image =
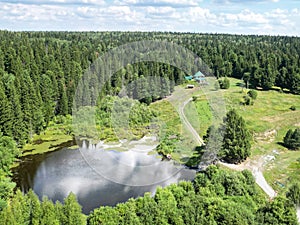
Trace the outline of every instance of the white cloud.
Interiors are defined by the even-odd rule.
[[[198,0],[117,0],[110,2],[103,0],[33,0],[27,1],[23,0],[24,4],[18,3],[2,3],[0,10],[0,29],[25,29],[23,30],[44,29],[77,30],[155,30],[180,31],[218,32],[229,33],[248,33],[271,34],[281,34],[300,35],[300,10],[297,8],[286,8],[279,5],[274,9],[273,5],[268,9],[262,10],[254,4],[247,5],[248,9],[240,5],[232,10],[230,7],[223,11],[215,8],[206,2]],[[233,3],[239,0],[215,0],[218,1],[227,1]],[[260,2],[270,2],[274,0],[257,0]],[[254,0],[245,0],[245,2],[254,2]]]
[[[293,8],[291,12],[296,15],[300,15],[300,10],[298,8],[294,8],[294,10]]]
[[[180,7],[188,7],[195,6],[199,5],[200,2],[202,2],[202,0],[116,0],[115,3],[117,4],[124,5],[147,6],[161,6]]]

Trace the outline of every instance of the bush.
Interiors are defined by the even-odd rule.
[[[254,101],[256,99],[258,94],[256,90],[250,90],[248,93],[249,97],[251,97]]]
[[[230,80],[229,79],[225,77],[223,80],[219,80],[219,84],[221,89],[229,89],[230,85]]]
[[[246,95],[245,97],[244,95],[244,105],[253,105],[254,103],[253,99]]]
[[[296,108],[293,104],[289,109],[293,111],[297,110],[296,109]]]
[[[299,206],[300,204],[300,184],[298,181],[297,183],[293,183],[289,188],[287,194],[286,192],[286,197],[292,201],[295,205]]]

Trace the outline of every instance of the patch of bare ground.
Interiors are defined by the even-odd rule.
[[[270,130],[268,130],[264,132],[255,134],[254,137],[256,141],[260,141],[268,143],[270,143],[274,141],[277,134],[277,131],[274,129]]]

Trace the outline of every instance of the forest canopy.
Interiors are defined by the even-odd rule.
[[[300,39],[296,37],[241,35],[182,33],[156,32],[18,32],[0,31],[1,40],[0,45],[0,127],[3,134],[12,137],[20,147],[34,135],[44,130],[55,115],[64,115],[72,113],[73,99],[79,81],[84,73],[100,55],[117,46],[135,41],[146,40],[158,40],[176,43],[193,52],[201,58],[211,70],[216,77],[233,77],[246,80],[249,87],[256,88],[271,89],[274,85],[299,95],[300,79]],[[142,77],[156,76],[165,77],[176,84],[184,83],[184,72],[177,68],[165,64],[154,62],[144,62],[127,66],[113,75],[105,84],[102,93],[102,97],[107,94],[114,95],[118,94],[122,87],[135,80]],[[101,82],[101,73],[99,77],[94,77],[88,85],[94,85]],[[142,101],[147,102],[156,100],[158,96],[148,96],[152,99],[142,99]],[[91,96],[86,96],[90,102],[97,101]],[[166,95],[171,92],[173,87],[166,90]]]

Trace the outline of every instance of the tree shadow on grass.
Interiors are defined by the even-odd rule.
[[[283,142],[277,142],[275,143],[284,147],[286,147]]]
[[[186,163],[184,164],[191,169],[198,169],[198,166],[201,160],[202,156],[203,155],[205,150],[205,146],[198,146],[196,147],[195,147],[193,156],[188,159],[185,159]]]

